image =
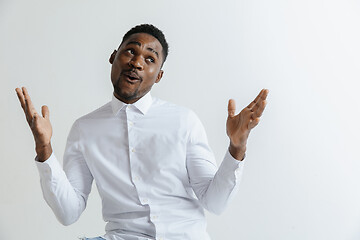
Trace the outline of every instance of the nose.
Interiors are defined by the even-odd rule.
[[[143,70],[143,62],[140,56],[134,56],[129,63],[129,66],[138,70]]]

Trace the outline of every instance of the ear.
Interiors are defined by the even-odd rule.
[[[158,83],[161,79],[163,75],[163,70],[160,70],[159,72],[156,80],[155,83]]]
[[[118,51],[114,50],[109,59],[110,64],[113,64],[115,57],[117,53],[117,52]]]

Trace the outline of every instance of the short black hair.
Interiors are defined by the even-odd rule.
[[[169,47],[164,35],[163,32],[156,27],[151,24],[140,24],[142,25],[138,25],[130,29],[123,37],[122,41],[120,45],[121,46],[123,42],[127,40],[131,35],[138,33],[145,33],[151,35],[157,39],[160,43],[162,45],[163,59],[164,59],[163,62],[164,63],[167,57],[169,49]]]

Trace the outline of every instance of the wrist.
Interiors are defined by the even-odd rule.
[[[246,149],[246,145],[242,145],[238,147],[236,147],[230,143],[229,147],[229,151],[233,158],[235,158],[235,159],[240,161],[244,160]]]
[[[37,154],[37,161],[42,162],[46,161],[51,155],[52,153],[52,147],[50,143],[49,144],[41,145],[36,145],[35,150]]]

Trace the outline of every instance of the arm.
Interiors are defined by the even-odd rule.
[[[86,203],[91,190],[93,177],[86,163],[80,148],[79,138],[80,136],[77,122],[75,122],[69,134],[64,155],[63,170],[53,154],[49,159],[44,162],[37,162],[37,166],[40,174],[40,180],[44,198],[53,211],[59,221],[64,225],[69,225],[76,222],[86,207]]]
[[[79,148],[79,135],[75,123],[69,135],[66,149],[64,157],[64,167],[66,174],[60,165],[52,151],[51,144],[52,129],[49,117],[49,109],[45,106],[42,107],[42,117],[36,112],[26,88],[18,89],[17,87],[16,92],[26,117],[28,123],[34,136],[35,144],[35,149],[37,154],[36,161],[40,176],[40,180],[44,198],[55,214],[58,220],[64,225],[69,225],[77,220],[85,208],[87,198],[90,191],[93,178],[86,164]]]
[[[208,144],[205,131],[199,119],[193,113],[190,123],[192,127],[191,130],[187,146],[186,159],[187,157],[187,168],[190,184],[194,192],[202,206],[209,211],[216,214],[222,213],[228,204],[232,197],[236,193],[237,187],[241,178],[241,174],[244,163],[234,159],[228,150],[219,168],[217,168],[216,162],[213,154]]]
[[[230,140],[230,145],[218,170],[212,153],[208,145],[204,128],[197,118],[191,123],[193,127],[191,132],[187,149],[187,165],[190,183],[197,197],[205,209],[216,214],[220,214],[226,207],[228,203],[236,192],[238,184],[240,180],[244,163],[242,161],[244,158],[247,138],[251,129],[259,122],[259,118],[265,106],[266,102],[261,103],[263,94],[267,94],[267,90],[262,90],[257,98],[237,116],[234,115],[235,109],[234,102],[230,101],[229,106],[229,115],[227,123],[227,130]],[[253,116],[256,120],[252,120]]]

